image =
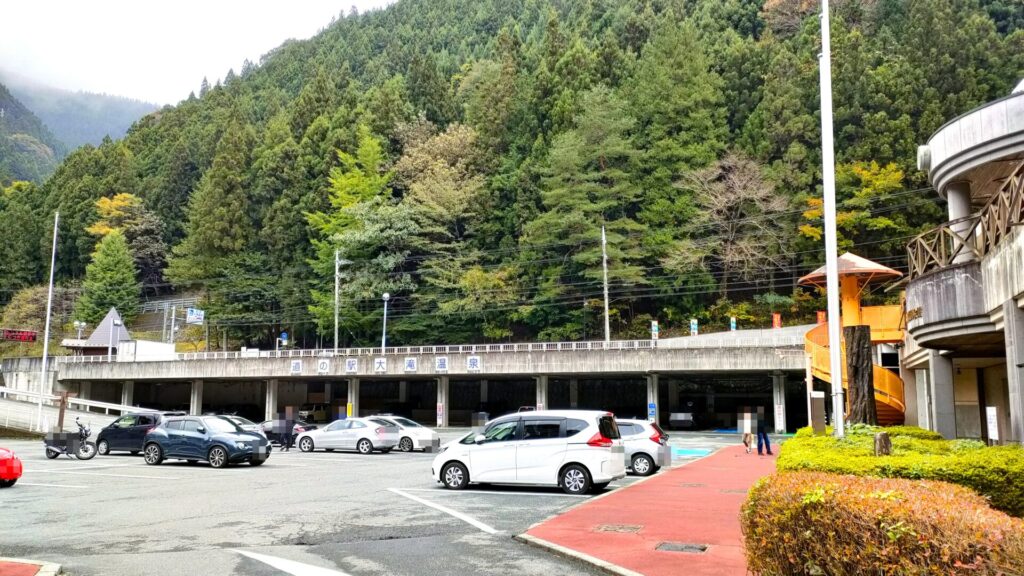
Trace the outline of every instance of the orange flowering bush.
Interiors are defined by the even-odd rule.
[[[775,473],[754,486],[741,513],[748,568],[752,573],[768,576],[813,575],[842,576],[865,575],[1024,575],[1024,521],[991,508],[983,497],[964,487],[937,481],[863,477],[814,472]]]

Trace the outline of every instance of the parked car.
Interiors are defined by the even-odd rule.
[[[160,424],[169,416],[184,416],[187,412],[171,411],[163,412],[147,411],[123,415],[99,431],[96,442],[97,450],[100,455],[106,455],[113,451],[127,451],[134,455],[138,454],[142,451],[144,438],[148,432]]]
[[[10,450],[4,448],[0,448],[0,488],[8,488],[14,485],[22,475],[23,471],[23,465],[21,460]]]
[[[254,432],[266,437],[261,426],[244,417],[235,415],[224,415],[224,417],[233,422],[242,429],[248,432]]]
[[[273,430],[275,420],[267,420],[262,422],[258,425],[260,430],[267,439],[276,444],[280,444],[277,434]],[[296,437],[303,432],[317,429],[319,426],[300,420],[296,420],[293,426],[293,435]]]
[[[306,404],[299,408],[298,415],[300,419],[310,422],[321,422],[329,420],[330,416],[330,404]]]
[[[233,463],[247,462],[255,467],[263,464],[269,457],[271,449],[268,440],[255,432],[246,432],[224,416],[186,416],[182,417],[170,417],[147,434],[144,441],[144,459],[147,464],[156,465],[167,459],[178,459],[190,462],[207,461],[213,468],[221,468]]]
[[[626,419],[618,419],[617,424],[621,434],[625,451],[625,460],[629,469],[636,475],[647,476],[655,473],[662,467],[671,465],[671,449],[667,443],[669,437],[658,424],[646,420]]]
[[[440,445],[440,439],[437,432],[410,419],[400,416],[386,415],[370,416],[369,419],[380,424],[396,426],[399,431],[399,439],[397,447],[401,452],[410,452],[414,450],[425,450],[429,448],[437,449]]]
[[[385,425],[368,418],[350,418],[335,421],[323,428],[304,432],[296,439],[296,444],[302,452],[311,452],[318,449],[332,451],[336,449],[355,450],[363,454],[368,454],[376,450],[386,454],[398,445],[399,437],[399,428],[394,425]]]
[[[470,434],[444,445],[432,463],[432,476],[448,489],[462,489],[471,483],[522,484],[560,487],[568,494],[582,494],[591,489],[604,489],[610,482],[626,476],[623,444],[613,414],[601,411],[569,410],[539,410],[502,416],[488,423],[481,434]]]

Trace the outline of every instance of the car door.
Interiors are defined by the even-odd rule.
[[[111,450],[127,450],[129,430],[134,426],[136,419],[136,415],[128,415],[122,417],[115,421],[104,435]]]
[[[567,442],[564,436],[564,418],[537,417],[523,416],[521,425],[522,437],[517,443],[516,454],[516,483],[557,485],[559,468],[564,460]]]
[[[338,447],[346,449],[355,449],[357,444],[358,440],[365,436],[368,430],[368,426],[365,422],[357,420],[349,420],[349,426],[344,432],[342,439],[342,445]]]
[[[332,423],[325,428],[318,436],[316,444],[320,447],[334,449],[344,447],[344,436],[349,427],[349,421],[340,420]]]
[[[184,422],[181,420],[171,420],[164,423],[162,428],[166,433],[166,438],[162,443],[162,448],[164,452],[164,456],[168,457],[179,454],[182,440],[182,429]]]
[[[180,430],[179,456],[187,458],[205,459],[208,432],[199,420],[188,419],[183,422],[181,432]]]
[[[521,421],[517,418],[492,424],[482,433],[486,439],[481,443],[473,445],[470,449],[470,477],[478,482],[516,483],[516,451],[519,438],[519,425]]]
[[[125,436],[125,449],[132,451],[141,451],[144,438],[147,432],[156,426],[157,422],[157,417],[153,414],[141,414],[136,417],[134,424],[124,432]]]

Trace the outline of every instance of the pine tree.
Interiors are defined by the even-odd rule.
[[[104,317],[111,307],[116,308],[126,323],[131,321],[139,312],[140,294],[140,285],[136,278],[137,272],[127,243],[123,234],[118,231],[113,231],[100,240],[92,257],[92,262],[87,266],[82,295],[79,299],[76,308],[76,317],[94,325]]]

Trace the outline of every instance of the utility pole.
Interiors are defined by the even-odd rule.
[[[176,320],[176,305],[172,305],[169,332],[170,330],[170,343],[174,344],[175,340]]]
[[[37,431],[44,432],[42,425],[42,397],[44,386],[46,382],[48,357],[48,348],[50,337],[50,324],[52,309],[53,291],[55,264],[55,258],[57,246],[59,222],[59,212],[55,212],[53,234],[53,240],[51,258],[51,264],[49,280],[47,305],[44,334],[44,346],[41,371],[40,375],[39,394],[37,398]]]
[[[340,259],[340,251],[336,249],[334,256],[334,337],[333,341],[334,351],[334,356],[337,356],[338,352],[339,328],[339,297],[340,281],[339,277]]]
[[[821,0],[821,30],[822,52],[819,58],[822,145],[824,229],[826,260],[826,287],[829,343],[834,436],[845,437],[845,411],[842,380],[842,355],[837,246],[833,120],[831,69],[830,22],[828,0]]]
[[[607,243],[605,227],[603,224],[601,230],[602,253],[603,275],[604,303],[604,317],[605,339],[606,343],[610,342],[609,298],[608,277],[607,250]]]

